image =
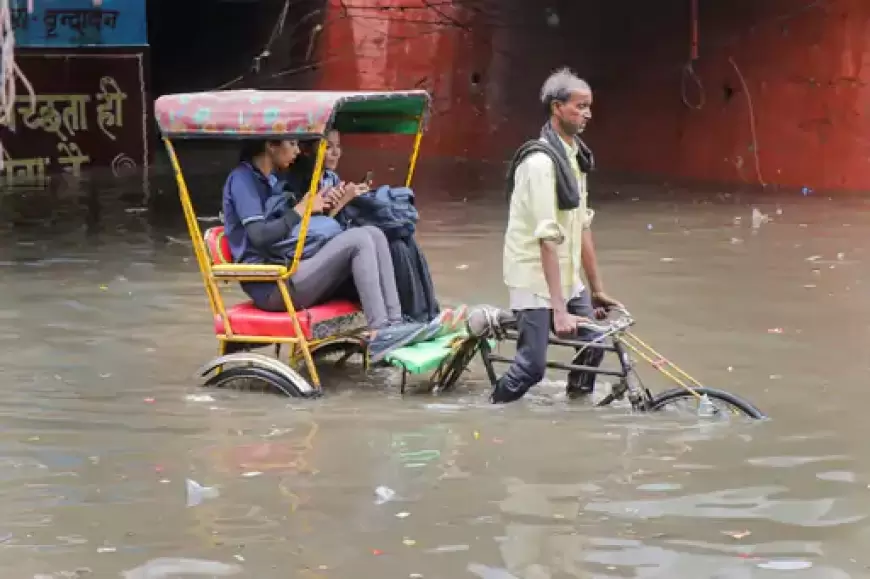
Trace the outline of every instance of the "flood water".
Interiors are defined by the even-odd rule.
[[[773,418],[763,423],[711,423],[693,418],[631,414],[625,406],[603,409],[565,400],[558,373],[519,404],[493,408],[478,364],[455,391],[436,398],[420,392],[399,396],[395,374],[325,373],[328,396],[308,403],[264,394],[203,390],[192,374],[217,352],[204,292],[178,211],[159,216],[136,210],[139,199],[106,201],[95,226],[84,207],[50,223],[13,225],[9,213],[43,201],[4,199],[0,357],[2,396],[0,442],[0,576],[4,579],[80,577],[423,578],[545,579],[582,578],[870,578],[870,466],[867,394],[870,255],[867,240],[870,212],[862,200],[795,195],[757,201],[771,221],[752,229],[751,195],[662,194],[662,187],[622,184],[599,194],[594,232],[607,287],[639,317],[638,334],[706,382],[748,397]],[[504,303],[500,246],[506,209],[498,192],[470,201],[422,196],[420,238],[444,303]],[[187,479],[210,489],[187,492]]]

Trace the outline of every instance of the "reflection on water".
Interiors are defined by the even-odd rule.
[[[0,362],[4,376],[0,466],[0,577],[250,577],[254,578],[479,577],[486,579],[869,577],[870,460],[863,448],[868,429],[863,405],[870,306],[862,290],[868,267],[863,202],[802,198],[758,201],[771,220],[753,228],[751,205],[733,197],[685,194],[680,200],[647,186],[600,187],[595,237],[608,285],[640,317],[638,332],[693,373],[753,400],[774,418],[767,423],[701,423],[684,417],[631,415],[626,406],[600,410],[565,400],[557,373],[519,405],[491,408],[481,370],[476,367],[457,391],[436,399],[418,393],[400,397],[394,373],[325,372],[330,393],[323,401],[303,402],[253,394],[199,390],[190,374],[216,352],[200,280],[175,206],[157,196],[149,204],[107,191],[96,218],[90,205],[55,199],[51,211],[65,218],[39,224],[31,206],[26,220],[4,218],[17,205],[4,198]],[[505,210],[499,193],[472,203],[421,195],[421,238],[444,302],[504,302],[500,271],[500,243]],[[190,507],[188,480],[208,490]]]

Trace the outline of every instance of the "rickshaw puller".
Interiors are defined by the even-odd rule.
[[[587,174],[595,168],[592,152],[579,137],[591,117],[592,93],[590,86],[567,68],[552,73],[542,86],[540,98],[549,118],[541,130],[541,137],[523,144],[514,156],[509,170],[507,187],[510,198],[510,212],[504,244],[504,279],[509,291],[511,309],[515,313],[518,331],[517,350],[513,363],[498,382],[491,396],[492,403],[504,403],[519,399],[545,376],[550,331],[592,342],[600,337],[596,332],[577,326],[621,304],[606,294],[599,272],[591,229],[594,212],[587,207]],[[596,373],[571,371],[568,376],[567,393],[570,398],[592,393]],[[572,364],[596,367],[600,365],[604,352],[596,347],[578,350]],[[580,276],[581,265],[590,286],[587,290]]]

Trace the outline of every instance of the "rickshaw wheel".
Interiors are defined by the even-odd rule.
[[[241,366],[228,369],[211,377],[204,383],[204,387],[231,388],[238,390],[249,390],[254,391],[271,390],[289,397],[303,397],[293,384],[270,370],[254,366]]]
[[[270,390],[290,397],[303,398],[313,398],[320,395],[320,390],[311,386],[299,373],[281,362],[266,356],[246,352],[221,356],[208,363],[197,373],[205,380],[203,385],[207,387],[234,388],[241,390]],[[219,367],[221,371],[213,374]]]

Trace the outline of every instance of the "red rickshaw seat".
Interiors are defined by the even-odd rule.
[[[346,300],[336,300],[297,311],[300,327],[306,339],[323,339],[339,334],[350,333],[365,328],[366,321],[358,305]],[[227,314],[233,334],[240,336],[255,336],[297,338],[291,316],[284,312],[267,312],[256,307],[249,301],[226,308]],[[209,228],[204,235],[204,240],[212,264],[233,263],[231,251],[222,226]],[[218,313],[214,317],[215,333],[222,336],[225,332],[224,321]]]
[[[302,332],[306,339],[323,339],[341,333],[348,333],[365,327],[365,319],[362,315],[358,306],[349,301],[337,300],[302,310],[298,310],[297,314]],[[228,307],[227,312],[233,334],[242,336],[297,337],[291,316],[284,312],[269,312],[258,309],[251,301]],[[215,315],[215,334],[224,335],[224,322],[220,315]]]

